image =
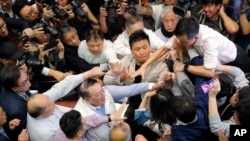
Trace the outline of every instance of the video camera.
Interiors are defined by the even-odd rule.
[[[178,0],[177,3],[173,8],[174,13],[182,17],[186,15],[187,11],[191,9],[190,8],[196,4],[196,2],[192,0]]]
[[[139,1],[137,0],[125,0],[124,3],[125,1],[128,5],[127,10],[128,13],[135,15],[136,13],[136,4],[139,4]]]

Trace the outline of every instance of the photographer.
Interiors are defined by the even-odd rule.
[[[18,39],[20,35],[19,34],[21,33],[12,31],[13,29],[22,32],[23,35],[27,35],[27,37],[33,37],[34,33],[31,28],[30,29],[28,23],[19,19],[15,19],[11,18],[3,17],[0,16],[0,42],[4,42],[9,41],[14,43],[19,47],[21,47],[21,41],[19,40]]]
[[[68,75],[68,73],[63,73],[59,71],[51,69],[48,68],[41,64],[41,61],[37,59],[35,59],[26,54],[22,49],[16,47],[13,43],[8,42],[2,43],[0,45],[1,50],[0,51],[0,71],[4,66],[9,65],[15,65],[19,66],[22,70],[30,74],[30,77],[31,79],[33,75],[37,76],[32,78],[41,80],[37,81],[43,83],[40,78],[45,78],[43,77],[46,76],[48,76],[53,78],[58,81],[63,80],[66,75]],[[32,87],[37,89],[39,91],[43,91],[44,87],[43,89],[42,86],[37,86],[40,84],[36,84],[35,80],[32,80]],[[44,76],[42,77],[39,75],[44,75]]]
[[[45,18],[52,18],[54,15],[52,11],[52,10],[45,8],[47,7],[42,7],[41,9],[41,5],[37,4],[37,2],[31,5],[30,4],[27,0],[17,0],[19,1],[15,1],[15,3],[13,5],[13,12],[17,15],[22,19],[29,22],[32,25],[36,24],[37,20],[44,17]]]
[[[93,28],[96,29],[100,29],[97,18],[93,15],[93,14],[86,3],[79,0],[66,0],[64,1],[60,1],[58,2],[59,6],[63,9],[68,13],[69,17],[66,22],[77,30],[80,37],[84,39],[85,39],[85,32]]]
[[[101,31],[105,34],[105,36],[112,41],[114,41],[118,35],[124,31],[125,29],[125,20],[135,14],[134,12],[130,13],[127,11],[129,7],[129,5],[128,1],[122,2],[118,2],[111,0],[105,0],[105,4],[104,5],[100,7],[100,14],[99,19]]]

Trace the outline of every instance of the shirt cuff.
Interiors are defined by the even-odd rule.
[[[151,90],[152,90],[153,86],[155,83],[149,83],[148,85],[148,89]]]
[[[188,52],[188,54],[190,58],[191,61],[194,57],[199,56],[198,52],[193,48],[194,49],[189,49]]]
[[[102,71],[107,71],[108,69],[108,64],[106,63],[102,63],[104,64],[100,64],[100,67]]]
[[[46,67],[43,67],[41,74],[45,75],[43,76],[48,76],[50,69]]]

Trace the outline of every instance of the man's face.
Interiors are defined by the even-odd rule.
[[[190,46],[194,45],[197,39],[197,37],[196,37],[189,39],[188,38],[186,34],[180,36],[176,36],[178,39],[181,46]]]
[[[165,4],[168,5],[175,5],[177,2],[177,0],[165,0]]]
[[[10,0],[0,0],[0,5],[3,10],[3,11],[8,12],[12,10],[12,1]]]
[[[98,55],[102,52],[104,44],[103,40],[98,38],[99,39],[89,39],[91,40],[87,41],[87,45],[90,52],[95,55]]]
[[[204,11],[207,18],[212,19],[218,16],[219,11],[221,6],[220,4],[217,5],[210,3],[209,4],[203,5],[203,11]]]
[[[8,31],[6,23],[4,22],[2,18],[0,18],[0,37],[7,37],[8,35]]]
[[[39,18],[39,16],[37,12],[34,7],[27,5],[26,5],[20,10],[20,14],[23,19],[29,22],[33,22],[35,20]]]
[[[175,15],[173,11],[170,12],[165,15],[164,16],[162,19],[163,27],[164,25],[165,30],[169,32],[173,32],[174,31],[177,24],[178,20],[177,16]]]
[[[137,22],[137,23],[130,25],[129,29],[127,29],[127,33],[129,36],[136,31],[141,30],[145,29],[144,28],[143,22]]]
[[[77,47],[79,46],[80,42],[79,36],[78,35],[75,29],[71,29],[69,32],[65,33],[62,40],[63,42],[64,43],[70,46]]]
[[[58,2],[61,7],[65,7],[68,3],[68,0],[59,0]]]
[[[91,104],[95,106],[99,106],[105,104],[106,101],[105,96],[105,91],[103,87],[98,83],[95,83],[95,84],[91,86],[87,89],[91,96],[90,98],[87,98],[87,101]]]
[[[28,74],[21,70],[20,71],[20,76],[17,82],[18,86],[17,86],[13,88],[15,92],[24,92],[29,90],[31,85],[31,83],[30,83]]]
[[[6,123],[7,119],[5,112],[2,108],[1,106],[0,108],[0,126],[1,126]]]
[[[50,41],[50,34],[49,33],[45,33],[41,35],[42,36],[36,37],[36,38],[38,42],[42,44],[45,43],[49,43]]]
[[[133,43],[132,46],[131,51],[136,61],[137,65],[141,65],[146,62],[147,58],[148,59],[150,55],[150,46],[149,42],[145,39],[145,40],[138,41]]]

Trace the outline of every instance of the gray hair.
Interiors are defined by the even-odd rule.
[[[163,20],[163,17],[167,14],[171,12],[173,12],[173,7],[175,6],[171,5],[167,5],[169,6],[164,7],[161,12],[161,17]],[[180,16],[176,14],[175,14],[178,20],[181,19],[181,16]]]

